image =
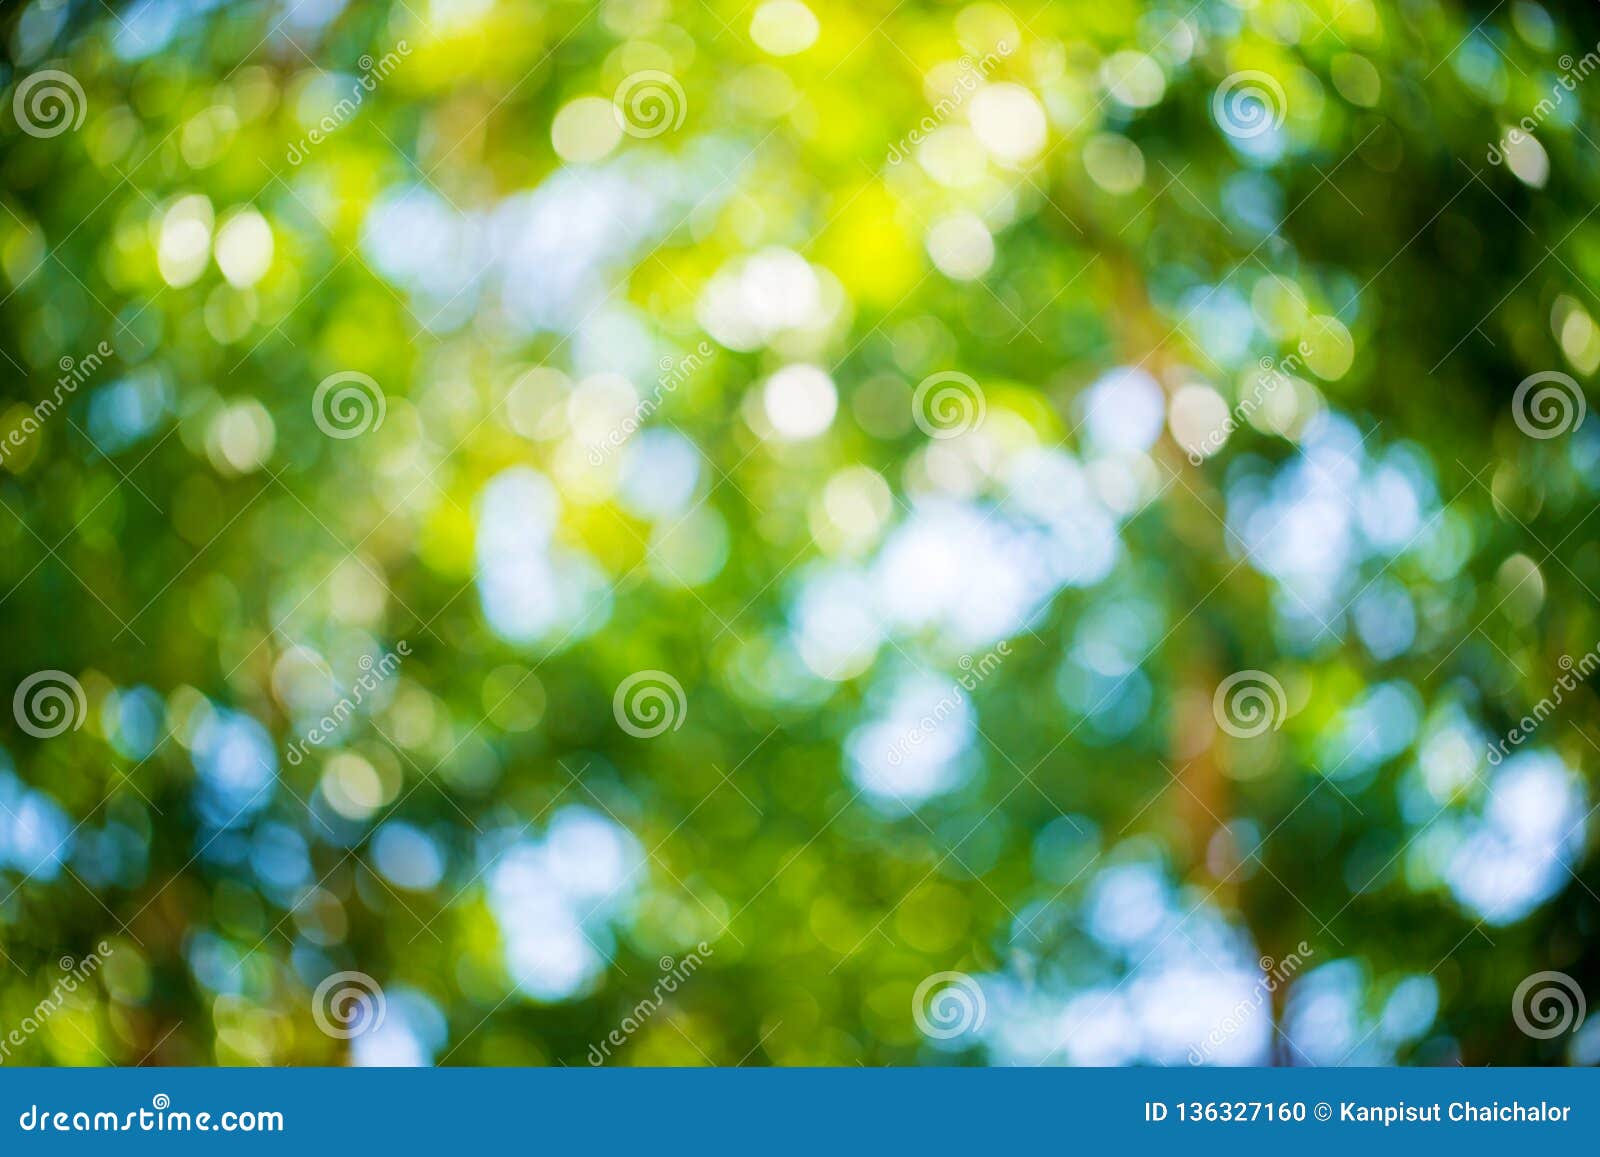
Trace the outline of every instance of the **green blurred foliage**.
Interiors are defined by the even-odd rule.
[[[806,4],[819,29],[811,43],[792,6],[721,1],[34,4],[6,13],[6,102],[39,69],[62,69],[82,87],[82,125],[40,137],[5,115],[0,231],[5,431],[17,430],[102,341],[115,351],[0,463],[1,690],[44,668],[71,673],[86,696],[82,726],[42,739],[0,718],[14,775],[0,917],[0,1025],[19,1023],[56,982],[58,958],[112,945],[105,967],[9,1055],[33,1063],[340,1063],[349,1050],[312,1017],[317,982],[344,968],[377,978],[423,1059],[455,1064],[579,1064],[657,984],[661,960],[710,944],[706,965],[617,1049],[610,1063],[949,1063],[1025,1055],[993,1037],[933,1046],[911,1016],[918,983],[945,969],[987,978],[989,1027],[1045,1020],[1048,1001],[1115,986],[1146,961],[1109,962],[1093,914],[1095,881],[1117,863],[1159,863],[1177,915],[1214,911],[1261,955],[1351,961],[1362,1033],[1406,977],[1433,985],[1438,1011],[1423,1028],[1335,1054],[1415,1063],[1592,1061],[1590,1046],[1519,1033],[1509,1010],[1519,980],[1545,968],[1594,982],[1595,878],[1582,819],[1522,850],[1560,882],[1506,919],[1462,899],[1433,822],[1492,811],[1494,766],[1441,721],[1457,710],[1492,744],[1600,639],[1594,425],[1532,439],[1513,420],[1513,391],[1537,370],[1590,378],[1600,363],[1600,156],[1593,94],[1579,81],[1506,164],[1488,157],[1600,40],[1593,6],[1469,5],[1437,0]],[[1023,451],[1060,449],[1085,468],[1119,545],[1107,575],[1062,587],[1007,631],[1006,661],[974,688],[960,782],[904,808],[873,800],[852,765],[852,741],[906,670],[950,682],[991,646],[937,621],[887,627],[864,663],[824,679],[796,656],[797,606],[808,578],[871,558],[933,495],[986,512],[1077,498],[1006,472]],[[519,991],[491,884],[501,851],[576,805],[630,831],[643,858],[617,913],[592,936],[607,966],[564,996]],[[1357,488],[1409,462],[1423,515],[1411,540],[1330,566],[1316,630],[1292,630],[1309,595],[1246,546],[1239,512],[1293,467],[1328,415],[1355,431],[1368,458],[1319,494],[1332,524],[1395,493]],[[1173,430],[1120,456],[1090,444],[1093,386],[1120,365],[1229,408],[1293,354],[1288,401],[1194,465]],[[481,567],[485,488],[520,467],[550,480],[549,558],[582,559],[538,591],[540,629],[516,637],[488,617]],[[641,424],[693,448],[694,498],[656,519],[618,481],[633,440],[596,467],[584,436],[624,379],[639,398],[704,341],[713,349]],[[1087,624],[1115,603],[1155,624],[1133,658],[1146,701],[1113,727],[1098,714],[1127,684],[1069,693]],[[255,719],[277,753],[262,797],[221,793],[246,815],[211,815],[200,751],[216,718]],[[825,369],[839,410],[820,437],[775,437],[764,383],[796,362]],[[409,651],[372,705],[294,763],[312,681],[346,691],[403,640]],[[1584,815],[1600,742],[1586,685],[1522,747],[1569,770]],[[717,279],[773,252],[805,259],[746,308],[791,319],[736,341],[714,322]],[[1272,672],[1287,696],[1281,728],[1239,739],[1214,726],[1213,690],[1241,669]],[[980,430],[932,439],[912,420],[915,385],[941,370],[971,375],[987,404]],[[637,670],[670,671],[686,695],[681,726],[646,740],[619,728],[612,695]],[[327,436],[312,401],[319,382],[348,371],[379,383],[383,421],[353,438]],[[675,83],[682,125],[638,136],[608,120],[618,90],[643,71]],[[393,820],[424,834],[444,865],[437,881],[408,888],[375,867],[374,833]],[[1271,79],[1282,123],[1257,136],[1223,132],[1217,94],[1242,72]],[[1379,685],[1416,707],[1411,730],[1377,754],[1337,738]],[[1367,590],[1401,592],[1414,637],[1389,652],[1363,637],[1353,608]],[[260,841],[292,832],[307,851],[304,878],[262,879]],[[961,596],[979,610],[1012,597],[1000,565]],[[1008,984],[1043,1001],[1033,1012],[1000,999]],[[1259,1059],[1311,1059],[1280,1038]],[[1314,554],[1319,515],[1294,514]],[[1293,983],[1271,995],[1285,1026]]]

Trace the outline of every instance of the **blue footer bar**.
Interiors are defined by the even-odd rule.
[[[1102,1143],[1172,1145],[1174,1152],[1240,1154],[1242,1146],[1267,1141],[1292,1144],[1296,1153],[1402,1151],[1439,1139],[1467,1151],[1502,1152],[1507,1144],[1593,1142],[1600,1134],[1600,1077],[1588,1069],[1313,1070],[807,1069],[636,1070],[0,1069],[0,1152],[214,1150],[236,1146],[289,1152],[416,1150],[423,1146],[510,1145],[537,1150],[560,1146],[670,1154],[882,1150],[957,1154],[1027,1143],[1058,1151]]]

